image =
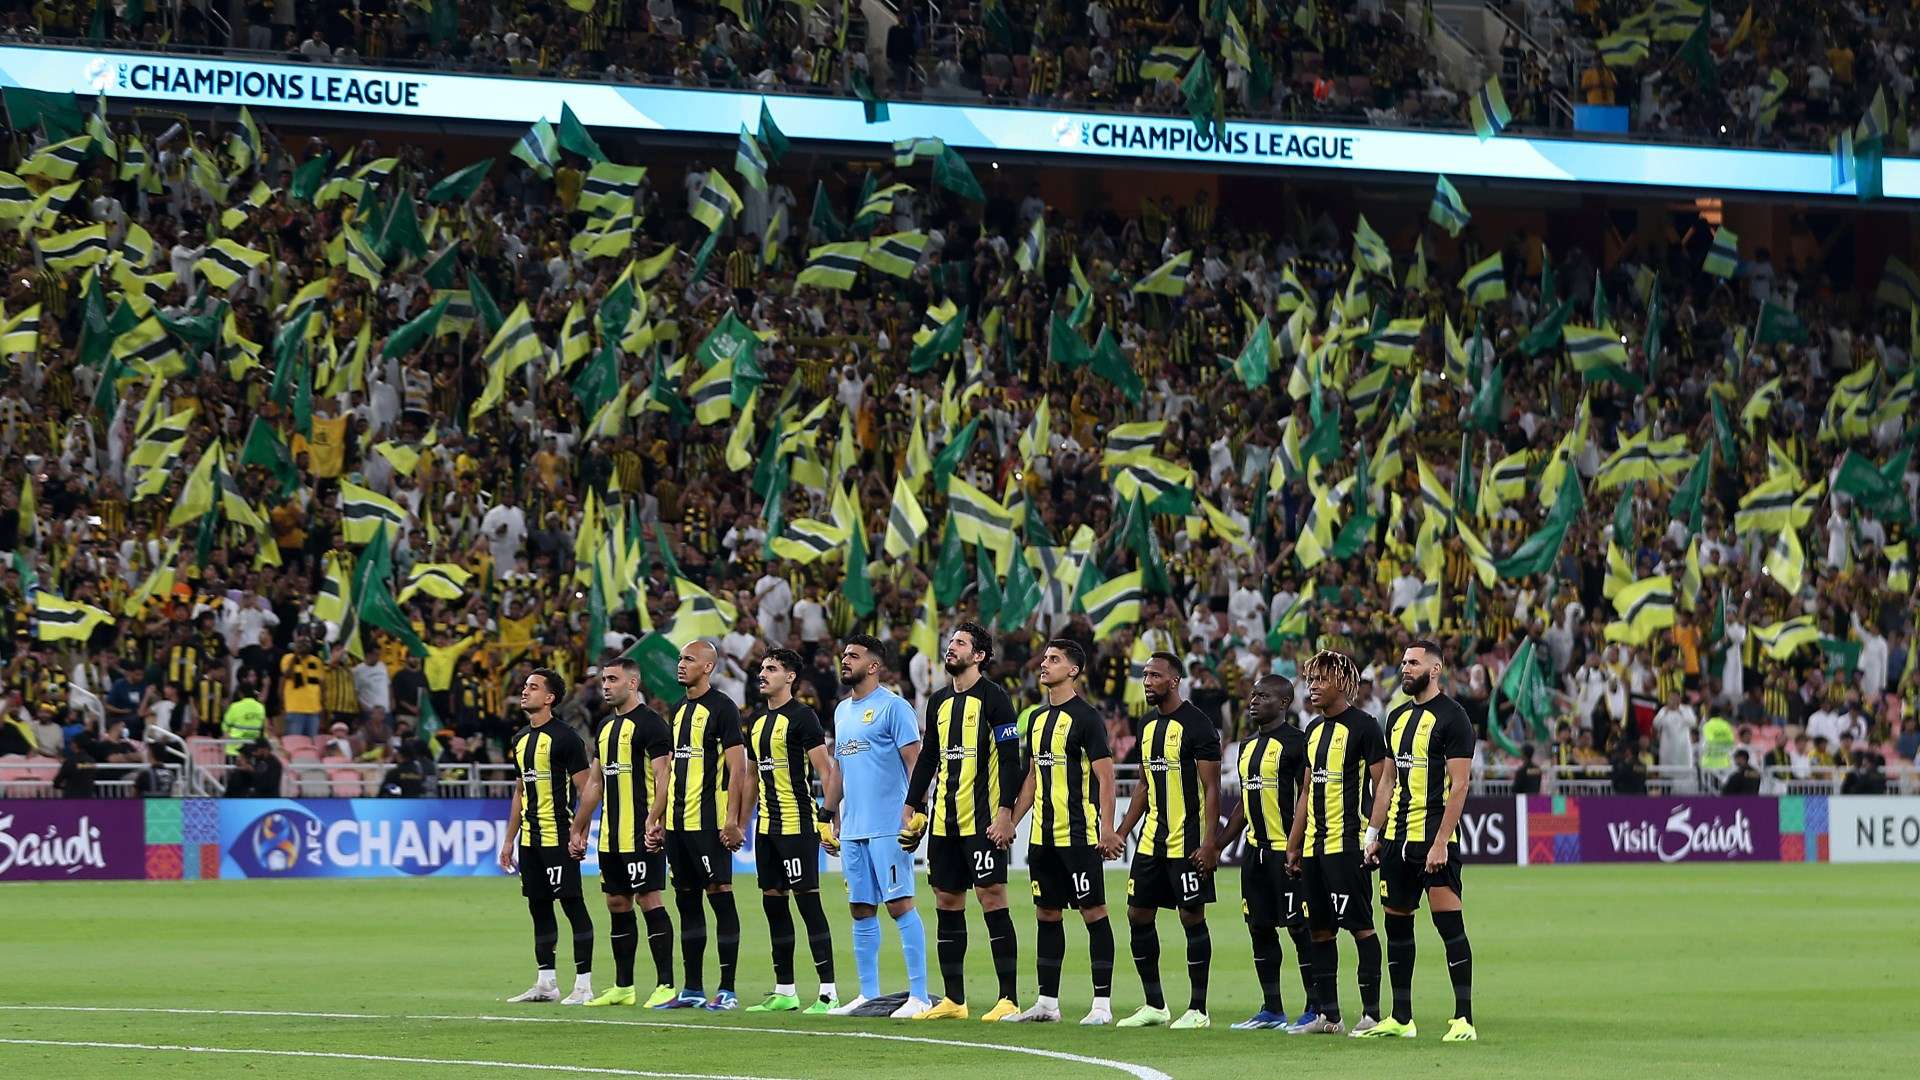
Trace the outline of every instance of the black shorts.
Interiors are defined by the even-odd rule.
[[[1304,858],[1302,879],[1309,926],[1315,931],[1330,931],[1340,928],[1356,931],[1373,928],[1370,881],[1358,850]]]
[[[546,899],[576,898],[582,896],[582,878],[579,861],[573,858],[566,847],[532,847],[523,845],[518,848],[518,854],[523,897]]]
[[[762,891],[817,892],[819,888],[820,841],[817,833],[806,832],[795,834],[756,834],[755,845],[758,886]]]
[[[1035,907],[1063,910],[1070,908],[1083,910],[1105,906],[1103,860],[1097,849],[1089,845],[1065,846],[1029,845],[1028,858]]]
[[[601,852],[599,858],[602,893],[613,895],[634,895],[661,891],[667,884],[667,861],[664,851],[656,852],[642,850],[637,852]]]
[[[1409,912],[1418,911],[1424,891],[1433,888],[1450,888],[1458,896],[1462,890],[1462,865],[1457,843],[1449,842],[1447,863],[1439,872],[1428,873],[1425,863],[1431,844],[1426,841],[1382,841],[1380,853],[1380,893],[1384,907]]]
[[[1134,856],[1127,885],[1127,899],[1130,907],[1159,909],[1164,908],[1195,909],[1215,901],[1213,874],[1199,869],[1186,857],[1171,858],[1140,853]]]
[[[1284,853],[1248,846],[1241,867],[1242,879],[1243,913],[1252,925],[1288,929],[1304,927],[1307,921],[1304,899],[1304,881],[1287,873]]]
[[[663,849],[670,867],[673,887],[677,889],[704,889],[712,885],[731,884],[733,867],[732,854],[721,841],[716,830],[667,830]]]
[[[1008,879],[1010,852],[999,847],[985,835],[968,836],[937,836],[929,838],[927,861],[929,882],[934,890],[950,893],[965,893],[968,889],[995,885],[1004,885]]]

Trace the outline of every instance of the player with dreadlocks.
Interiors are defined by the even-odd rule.
[[[1369,874],[1363,859],[1362,827],[1370,812],[1364,806],[1370,781],[1377,798],[1384,799],[1394,788],[1393,769],[1377,719],[1350,704],[1361,675],[1355,661],[1342,653],[1323,649],[1302,665],[1309,707],[1315,715],[1305,729],[1308,781],[1302,788],[1288,839],[1287,862],[1290,871],[1302,874],[1313,950],[1317,1020],[1288,1030],[1308,1034],[1342,1034],[1343,1028],[1337,991],[1338,928],[1346,928],[1355,938],[1362,1015],[1351,1031],[1356,1035],[1378,1024],[1382,950],[1374,929]]]

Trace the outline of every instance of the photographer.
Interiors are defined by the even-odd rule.
[[[263,798],[279,797],[281,793],[282,766],[266,739],[260,738],[249,744],[245,755],[236,761],[228,773],[225,795],[230,798],[250,797]]]
[[[312,736],[318,735],[323,704],[322,695],[326,670],[325,647],[315,643],[307,629],[303,628],[295,633],[291,651],[281,657],[279,664],[283,719],[282,734]]]

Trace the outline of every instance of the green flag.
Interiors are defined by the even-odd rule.
[[[575,376],[570,385],[571,391],[580,402],[583,419],[591,421],[605,405],[618,395],[620,384],[620,370],[615,342],[607,338],[592,360],[588,361]]]
[[[1534,731],[1536,738],[1547,741],[1551,736],[1550,722],[1553,716],[1553,694],[1538,665],[1535,646],[1529,637],[1515,654],[1500,682],[1501,693],[1513,703],[1515,710]]]
[[[435,205],[454,202],[463,203],[469,200],[485,180],[494,162],[494,158],[486,158],[458,170],[443,177],[430,188],[425,197],[426,202]]]
[[[1123,542],[1136,556],[1139,562],[1138,569],[1143,572],[1143,586],[1150,592],[1164,595],[1170,593],[1171,586],[1159,545],[1151,527],[1151,515],[1140,489],[1136,489],[1133,500],[1129,505],[1122,535]]]
[[[1738,448],[1723,403],[1716,394],[1710,401],[1716,435],[1719,442],[1721,455],[1731,462],[1737,462],[1739,458]]]
[[[1520,342],[1518,348],[1524,356],[1532,357],[1557,345],[1562,339],[1564,325],[1571,313],[1573,303],[1570,298],[1559,302],[1540,320]]]
[[[939,357],[957,352],[961,349],[964,338],[964,329],[969,316],[969,309],[963,307],[920,345],[914,346],[910,356],[909,373],[918,374],[931,370]]]
[[[278,481],[280,496],[284,498],[299,487],[299,475],[288,449],[271,426],[262,417],[254,416],[239,461],[240,467],[257,466],[263,468]]]
[[[1234,364],[1234,370],[1248,390],[1258,389],[1266,384],[1270,375],[1269,367],[1272,348],[1272,337],[1267,321],[1262,319],[1254,333],[1250,336]]]
[[[402,641],[415,656],[426,656],[428,651],[396,604],[389,588],[389,582],[393,571],[389,546],[389,528],[376,528],[372,539],[362,549],[355,564],[351,595],[358,621],[385,631]]]
[[[1624,486],[1614,512],[1612,525],[1615,542],[1624,550],[1631,552],[1636,544],[1635,518],[1633,500],[1639,481],[1630,481]]]
[[[876,609],[877,602],[868,573],[869,558],[863,529],[857,526],[852,529],[844,569],[841,591],[858,618],[864,619]]]
[[[1070,323],[1056,313],[1050,319],[1048,351],[1049,360],[1071,370],[1088,364],[1093,358],[1083,338],[1075,331]]]
[[[1003,632],[1021,628],[1038,605],[1043,595],[1042,587],[1027,560],[1023,548],[1016,546],[1011,561],[1003,592],[1001,605],[995,625]]]
[[[647,693],[671,705],[677,704],[685,697],[685,691],[678,682],[677,673],[679,650],[664,634],[650,632],[643,635],[624,655],[638,662],[641,669],[641,681]]]
[[[427,310],[396,329],[388,338],[381,351],[381,357],[386,358],[408,355],[422,344],[432,339],[449,303],[449,297],[443,296]]]
[[[957,603],[964,591],[966,583],[967,566],[963,546],[952,518],[949,513],[943,533],[939,556],[932,575],[937,604],[948,609]]]
[[[1001,592],[991,556],[984,544],[975,546],[977,581],[976,601],[981,621],[990,623],[994,622],[1002,606]]]
[[[810,218],[810,228],[816,240],[823,242],[839,242],[845,240],[847,233],[846,227],[834,213],[831,202],[824,188],[824,182],[817,182],[814,200]]]
[[[1220,102],[1211,70],[1211,64],[1205,56],[1201,56],[1182,80],[1181,87],[1187,111],[1193,123],[1197,137],[1207,137],[1214,131],[1215,120]]]
[[[326,151],[305,161],[294,169],[288,191],[290,198],[310,204],[321,185],[326,179],[332,159],[331,151]]]
[[[857,67],[849,68],[849,79],[852,88],[862,104],[865,122],[869,124],[886,122],[891,119],[887,102],[878,96],[865,73]]]
[[[1647,376],[1649,381],[1657,380],[1659,371],[1659,361],[1665,317],[1657,276],[1649,293],[1647,322],[1643,338],[1643,348],[1647,362]]]
[[[1762,306],[1757,326],[1756,342],[1763,345],[1783,341],[1795,344],[1805,344],[1808,339],[1808,331],[1803,321],[1791,310],[1766,301]]]
[[[563,101],[561,120],[558,132],[558,141],[561,149],[577,154],[595,163],[609,160],[568,105]]]
[[[1668,507],[1669,516],[1676,519],[1684,518],[1687,522],[1690,533],[1698,533],[1703,518],[1705,498],[1709,486],[1716,443],[1710,440],[1676,491]]]
[[[1708,25],[1711,19],[1704,13],[1675,56],[1688,66],[1703,89],[1711,91],[1717,87],[1717,71],[1714,59],[1708,45]]]
[[[1091,370],[1120,389],[1125,397],[1136,406],[1143,404],[1145,385],[1120,348],[1110,326],[1103,326],[1100,336],[1092,350],[1091,361]]]
[[[960,463],[967,455],[980,423],[980,417],[976,415],[966,423],[933,460],[932,467],[935,489],[943,493],[947,490],[948,482]]]
[[[761,105],[758,122],[757,140],[771,165],[777,165],[786,155],[791,145],[789,140],[775,122],[768,105],[763,98]]]
[[[1560,493],[1544,524],[1506,559],[1496,562],[1496,572],[1502,578],[1515,578],[1550,572],[1568,531],[1584,504],[1584,494],[1579,485],[1577,470],[1570,467],[1565,470]]]
[[[985,194],[977,179],[965,160],[950,147],[943,146],[940,154],[935,160],[932,172],[934,183],[967,200],[978,202],[985,202]]]

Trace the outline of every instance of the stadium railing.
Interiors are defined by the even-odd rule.
[[[178,794],[179,771],[169,766],[153,766],[143,763],[104,763],[93,766],[93,798],[131,798],[139,796],[142,776],[149,775],[156,793]],[[62,762],[43,759],[9,758],[0,760],[0,798],[49,798],[61,796],[61,792],[54,782]]]

